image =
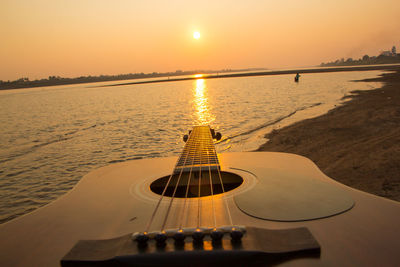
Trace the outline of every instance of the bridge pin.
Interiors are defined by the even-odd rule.
[[[210,233],[213,242],[219,242],[222,238],[224,234],[223,233],[223,232],[215,228],[214,228],[211,233],[211,235]]]
[[[183,230],[180,230],[176,232],[173,236],[174,240],[177,242],[183,242],[185,238],[185,233],[184,235]]]
[[[146,244],[149,239],[149,237],[147,233],[145,232],[141,233],[136,233],[132,235],[132,239],[139,243],[140,244]]]
[[[230,234],[230,235],[232,239],[232,241],[240,241],[243,236],[243,232],[235,228],[232,228],[232,230]]]
[[[196,242],[202,242],[203,239],[205,234],[204,235],[204,231],[201,229],[198,228],[193,232],[192,237],[195,243]]]
[[[154,238],[156,240],[157,244],[164,244],[167,238],[167,236],[165,232],[163,231],[158,233],[157,233]]]

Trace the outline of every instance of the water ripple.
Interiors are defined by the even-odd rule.
[[[381,72],[353,72],[349,73],[312,74],[304,75],[301,83],[295,84],[291,75],[205,80],[201,82],[191,81],[177,82],[165,84],[150,84],[108,88],[86,88],[84,84],[50,88],[42,92],[41,88],[25,89],[23,94],[0,94],[0,162],[2,166],[0,172],[0,223],[10,220],[44,205],[56,199],[70,190],[84,175],[97,168],[111,164],[131,160],[178,155],[183,147],[182,137],[194,124],[212,121],[212,126],[223,134],[223,140],[216,146],[219,150],[228,148],[232,151],[241,151],[241,145],[245,142],[253,142],[248,136],[256,136],[257,131],[277,124],[288,118],[297,117],[300,111],[312,109],[313,107],[339,103],[341,98],[354,90],[372,89],[371,84],[349,83],[348,81],[374,77]]]

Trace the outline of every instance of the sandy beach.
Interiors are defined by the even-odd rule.
[[[400,67],[394,67],[392,72],[386,73],[377,78],[365,80],[364,81],[384,82],[383,88],[367,91],[360,91],[351,96],[351,100],[319,117],[302,121],[272,132],[266,136],[270,141],[260,147],[257,151],[274,151],[294,153],[307,157],[314,161],[323,172],[330,177],[342,183],[357,189],[394,200],[400,201]]]

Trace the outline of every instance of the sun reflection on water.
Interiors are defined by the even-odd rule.
[[[215,118],[216,117],[211,114],[209,105],[208,100],[207,89],[205,81],[205,79],[196,79],[194,83],[193,96],[193,100],[195,111],[194,118],[195,116],[195,124],[198,125],[208,125],[212,123],[215,119]]]

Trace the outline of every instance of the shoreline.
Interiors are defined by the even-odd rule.
[[[145,81],[112,84],[108,85],[96,86],[93,87],[108,87],[128,85],[144,84],[169,82],[182,81],[202,79],[208,79],[229,78],[242,77],[261,76],[280,75],[293,74],[300,73],[298,74],[313,73],[322,73],[335,72],[358,71],[385,70],[388,70],[400,67],[400,64],[392,64],[390,65],[354,66],[344,67],[324,67],[304,69],[279,70],[275,71],[255,72],[238,73],[217,75],[211,74],[205,74],[200,77],[192,77],[165,79]]]
[[[400,75],[400,67],[392,65],[392,72],[383,74],[376,78],[360,80],[364,82],[383,82],[383,87],[367,91],[355,91],[350,100],[322,115],[314,118],[303,120],[277,130],[273,131],[265,136],[269,140],[255,151],[269,151],[295,153],[309,158],[328,176],[337,181],[354,188],[400,202],[400,134]]]

